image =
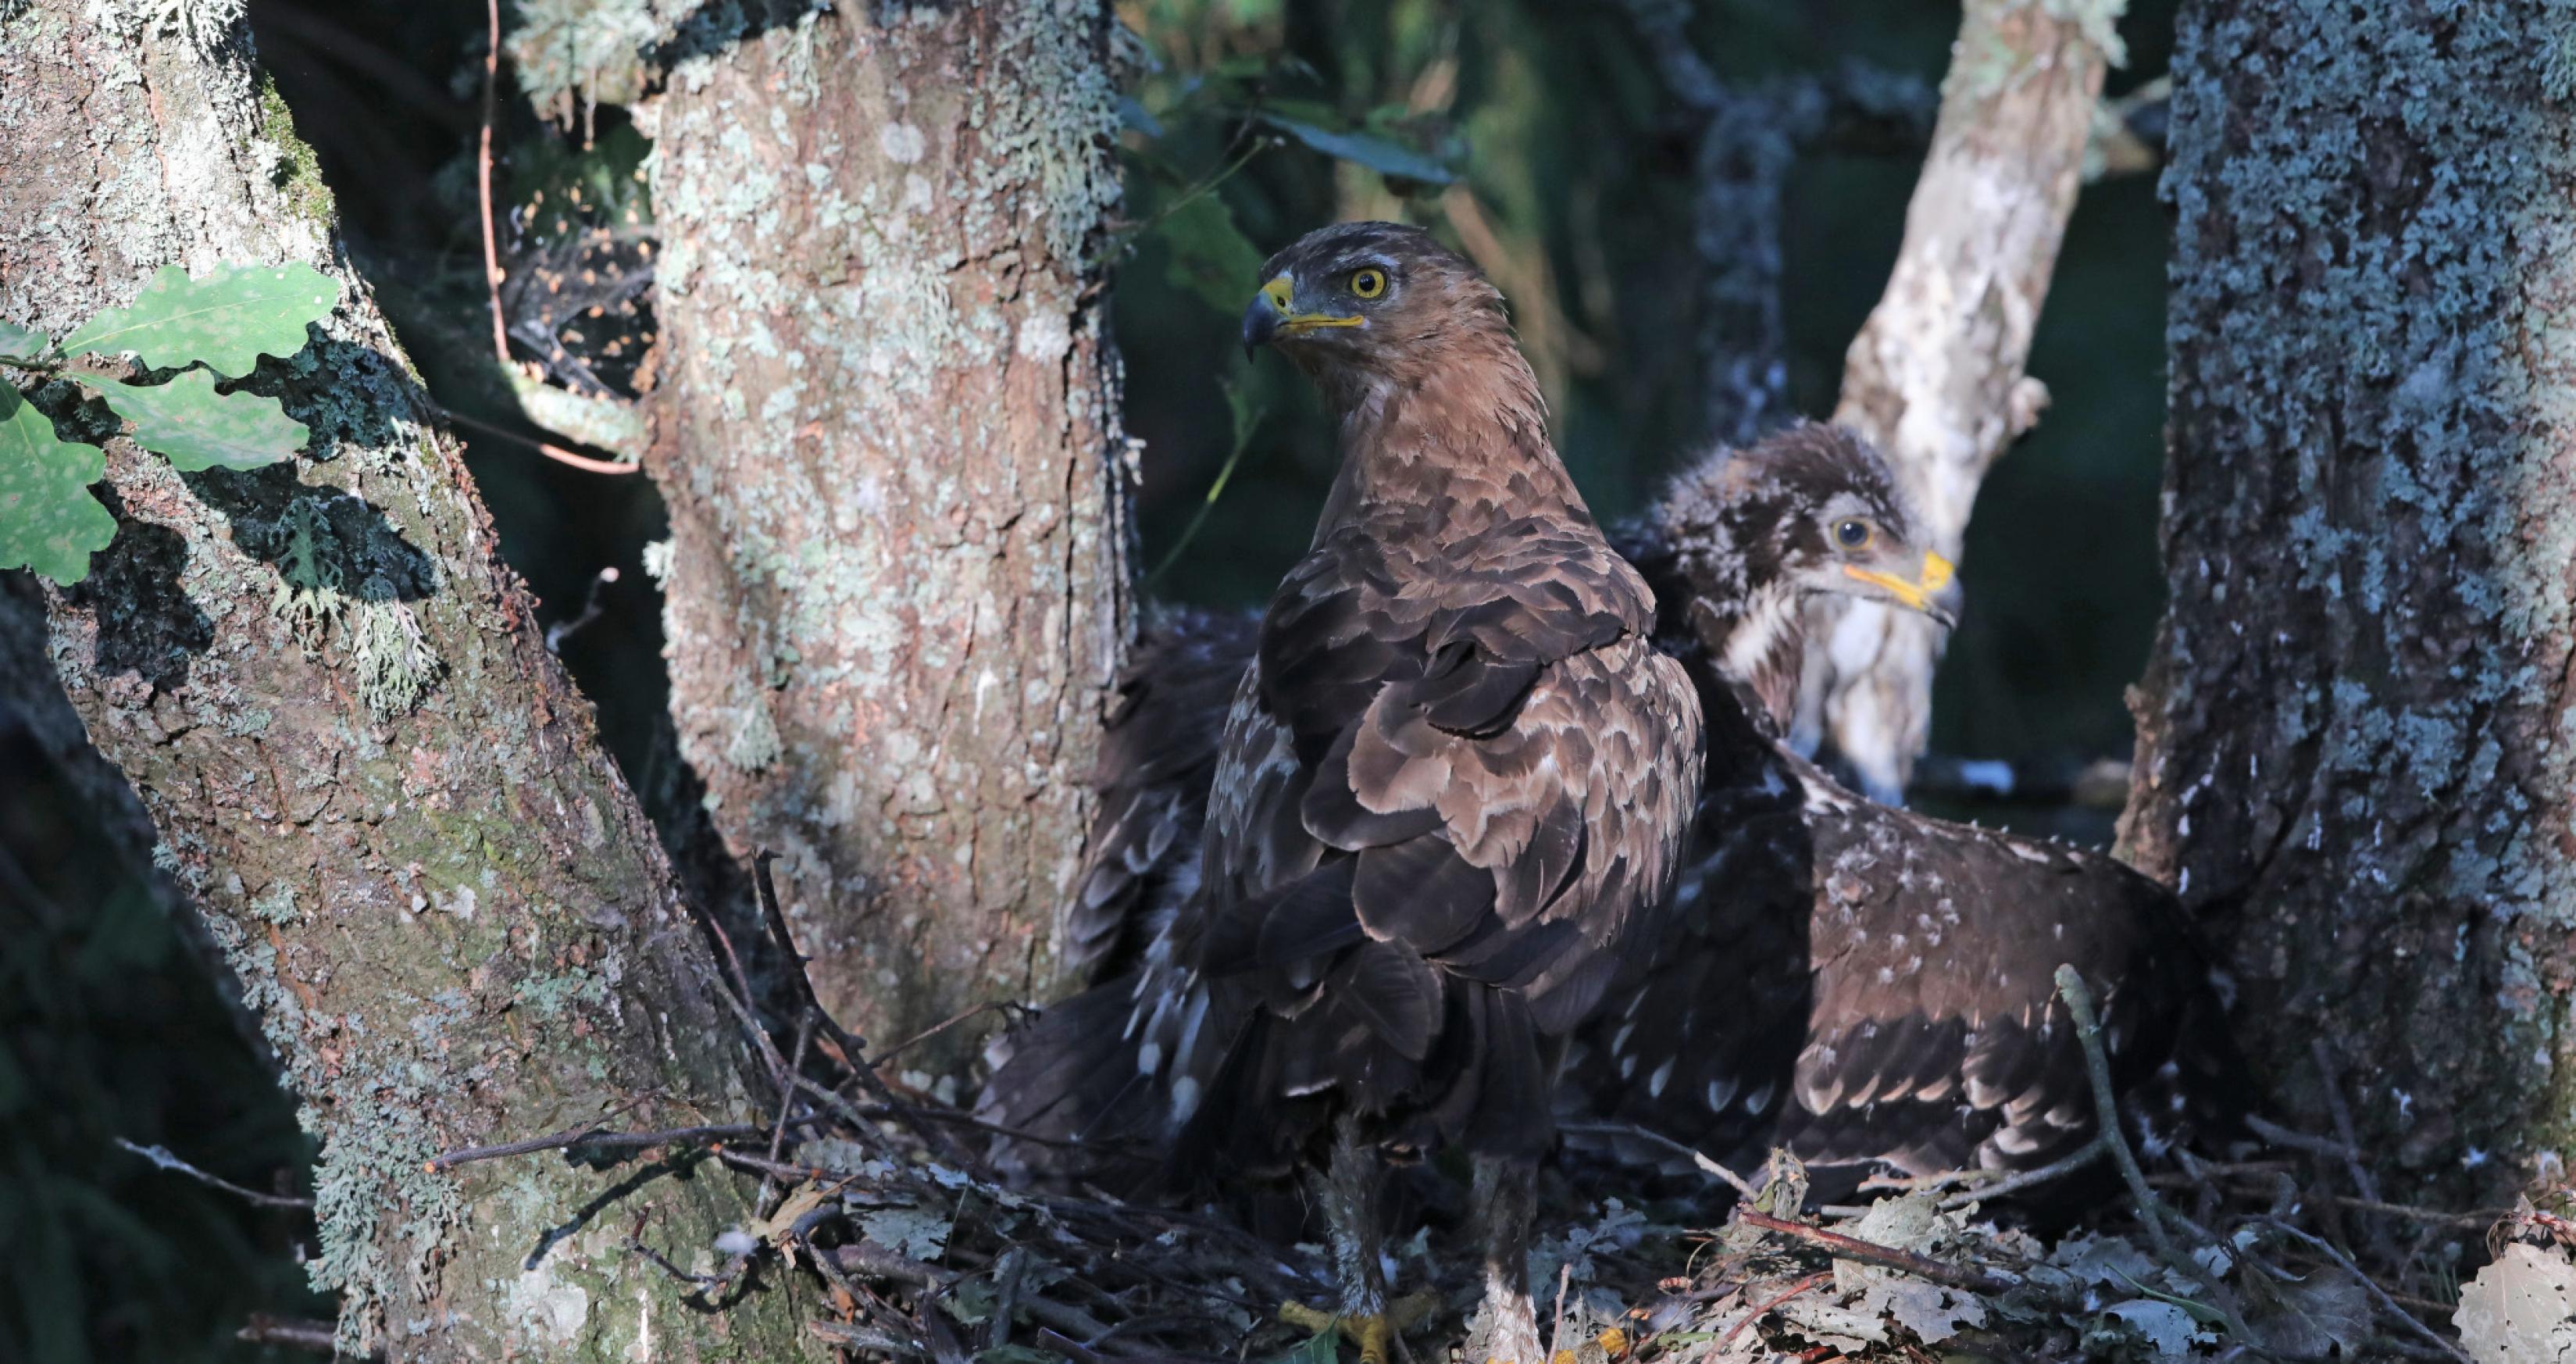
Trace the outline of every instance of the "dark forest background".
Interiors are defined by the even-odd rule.
[[[1125,423],[1141,448],[1142,567],[1152,596],[1212,606],[1255,605],[1304,544],[1329,475],[1330,443],[1309,395],[1280,365],[1246,366],[1232,339],[1260,255],[1333,218],[1404,215],[1466,243],[1510,294],[1575,476],[1605,519],[1633,512],[1702,440],[1700,283],[1715,263],[1692,238],[1696,124],[1664,88],[1629,6],[1514,0],[1126,0],[1117,10],[1138,38],[1114,312],[1126,373]],[[302,1284],[309,1224],[158,1170],[114,1143],[159,1144],[235,1182],[270,1190],[310,1161],[292,1110],[174,924],[31,762],[1,755],[0,902],[0,1360],[255,1359],[276,1351],[232,1339],[250,1315],[330,1316]],[[2122,688],[2139,675],[2162,603],[2156,554],[2165,227],[2151,172],[2088,184],[2072,224],[2030,366],[2055,402],[1984,486],[1963,566],[1971,603],[1940,674],[1933,751],[2052,768],[2129,752]],[[250,18],[278,97],[315,153],[355,251],[439,400],[466,417],[510,429],[516,417],[492,396],[475,185],[487,19],[482,4],[395,0],[253,0]],[[514,352],[572,388],[648,388],[650,209],[636,172],[650,146],[612,110],[530,108],[503,65],[494,137],[501,252],[515,279],[572,286],[512,295]],[[650,481],[582,472],[537,456],[522,437],[461,431],[507,555],[565,631],[560,650],[648,809],[691,799],[665,715],[658,599],[645,557],[665,531]],[[1829,412],[1848,342],[1878,297],[1897,247],[1921,145],[1825,141],[1804,147],[1783,188],[1787,389],[1798,412]],[[1690,33],[1716,74],[1744,88],[1865,69],[1917,83],[1926,112],[1959,20],[1956,6],[1927,0],[1736,0],[1699,6]],[[2144,0],[2121,25],[2130,58],[2107,92],[2115,98],[2165,70],[2172,5]],[[1364,137],[1358,156],[1326,156],[1299,129]]]

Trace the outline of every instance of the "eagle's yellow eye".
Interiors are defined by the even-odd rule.
[[[1352,294],[1363,301],[1380,297],[1386,290],[1386,275],[1376,267],[1358,269],[1350,276],[1349,287]]]

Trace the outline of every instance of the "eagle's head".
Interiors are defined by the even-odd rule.
[[[1247,351],[1273,345],[1317,378],[1408,378],[1412,369],[1436,364],[1451,344],[1472,336],[1510,338],[1502,297],[1471,263],[1443,246],[1421,228],[1386,222],[1357,222],[1328,226],[1305,235],[1264,264],[1260,288],[1244,314],[1241,336]]]
[[[1647,533],[1685,587],[1687,627],[1718,667],[1738,682],[1753,687],[1776,716],[1793,694],[1803,650],[1803,599],[1819,595],[1845,595],[1923,613],[1944,625],[1955,624],[1960,597],[1952,564],[1935,550],[1886,461],[1864,439],[1840,427],[1800,423],[1745,449],[1720,452],[1677,477]]]

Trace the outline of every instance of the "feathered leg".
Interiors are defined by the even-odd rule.
[[[1337,1119],[1328,1168],[1308,1175],[1310,1191],[1325,1213],[1340,1298],[1338,1314],[1327,1316],[1292,1300],[1281,1308],[1282,1320],[1318,1333],[1329,1327],[1339,1327],[1360,1345],[1362,1364],[1390,1364],[1396,1328],[1389,1316],[1375,1206],[1380,1174],[1378,1154],[1360,1140],[1356,1116],[1345,1114]]]
[[[1474,1163],[1472,1202],[1484,1245],[1484,1291],[1482,1303],[1470,1327],[1466,1355],[1469,1364],[1548,1364],[1538,1333],[1527,1283],[1529,1239],[1534,1208],[1536,1167],[1532,1161],[1478,1155]]]

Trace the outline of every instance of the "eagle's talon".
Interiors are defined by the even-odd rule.
[[[1397,1302],[1390,1311],[1373,1314],[1332,1314],[1293,1300],[1282,1303],[1277,1315],[1283,1323],[1315,1335],[1336,1327],[1359,1344],[1361,1364],[1392,1364],[1394,1343],[1398,1329],[1423,1319],[1438,1300],[1424,1293]]]

